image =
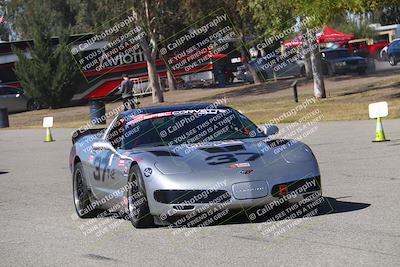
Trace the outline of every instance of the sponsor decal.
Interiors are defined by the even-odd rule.
[[[94,161],[94,155],[90,154],[88,158],[88,161],[91,165]]]
[[[194,114],[203,115],[208,115],[212,114],[225,113],[229,111],[222,109],[200,109],[198,110],[186,110],[174,111],[164,112],[152,114],[140,114],[132,117],[132,121],[131,119],[126,125],[128,126],[133,125],[145,120],[156,118],[173,116],[190,115]]]
[[[125,160],[124,159],[120,159],[118,163],[118,167],[122,167],[121,168],[125,166]]]
[[[194,114],[205,115],[214,114],[223,113],[227,112],[227,110],[221,109],[201,109],[197,110],[186,110],[174,111],[171,113],[175,116],[184,115],[189,115]]]
[[[230,168],[239,168],[250,167],[250,163],[249,162],[245,162],[243,163],[238,163],[232,164],[231,163]]]
[[[128,176],[129,172],[129,170],[128,166],[125,166],[123,170],[123,174],[124,176]]]
[[[254,170],[250,169],[246,169],[248,170],[242,170],[241,169],[240,174],[248,175],[252,173],[253,173]]]
[[[131,120],[125,125],[131,126],[129,125],[133,125],[145,120],[156,118],[164,117],[173,116],[172,112],[160,112],[162,113],[148,114],[141,114],[134,116],[132,120]]]
[[[150,168],[145,168],[144,171],[144,175],[145,177],[149,177],[152,173],[152,169]]]

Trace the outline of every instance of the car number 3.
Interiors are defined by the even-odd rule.
[[[244,152],[243,153],[225,154],[221,154],[213,156],[208,157],[205,159],[209,165],[217,165],[237,162],[240,160],[237,158],[244,158],[240,156],[244,156],[246,155],[250,156],[246,158],[245,161],[254,161],[259,158],[262,155],[258,153]]]

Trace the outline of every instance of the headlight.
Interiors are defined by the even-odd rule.
[[[304,145],[300,145],[302,146],[297,146],[292,149],[285,151],[284,150],[281,154],[285,161],[289,163],[295,163],[306,162],[311,160],[315,157],[314,156],[311,150],[308,146]]]

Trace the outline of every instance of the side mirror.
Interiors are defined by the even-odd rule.
[[[100,141],[92,144],[92,148],[95,150],[108,150],[120,157],[121,159],[132,160],[132,158],[122,155],[108,142]]]
[[[279,128],[278,127],[274,125],[270,125],[270,126],[265,125],[264,128],[264,132],[266,136],[269,136],[277,134],[279,132]]]
[[[116,149],[109,143],[107,142],[103,142],[99,141],[101,142],[96,142],[92,144],[92,148],[95,150],[108,150],[114,153],[117,153]]]

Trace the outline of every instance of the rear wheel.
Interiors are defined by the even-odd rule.
[[[29,111],[38,110],[40,109],[40,105],[37,101],[33,100],[30,100],[27,104],[27,110]]]
[[[397,65],[397,61],[395,57],[394,56],[390,56],[389,59],[390,66],[391,65],[393,66]]]
[[[142,174],[138,165],[135,165],[131,167],[128,180],[130,188],[127,192],[128,206],[128,216],[132,224],[136,228],[145,228],[149,227],[154,226],[154,221],[153,217],[150,213]]]
[[[83,170],[82,162],[78,162],[75,166],[74,170],[73,179],[73,195],[75,207],[78,217],[83,218],[93,218],[100,214],[102,210],[98,208],[92,208],[91,205],[92,204],[91,199],[93,198],[89,189],[88,188],[85,176]]]

